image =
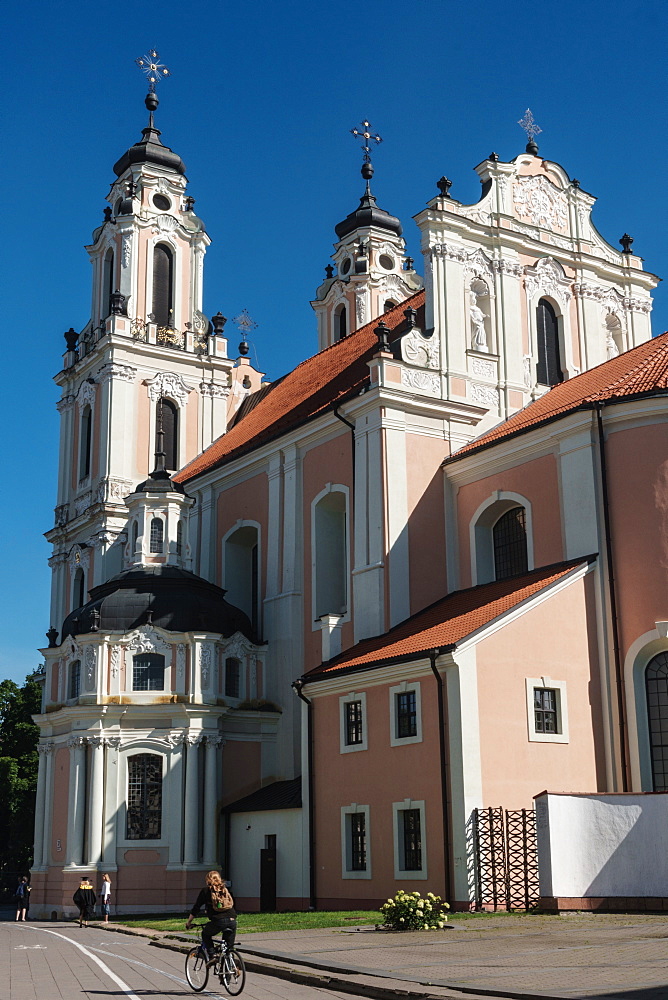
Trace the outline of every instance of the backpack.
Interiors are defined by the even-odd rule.
[[[231,909],[234,907],[234,901],[232,896],[227,887],[223,887],[222,900],[214,902],[212,898],[212,908],[218,911],[223,911]]]

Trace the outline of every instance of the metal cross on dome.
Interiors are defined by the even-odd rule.
[[[370,162],[370,152],[371,148],[369,144],[371,142],[378,144],[383,141],[380,135],[372,131],[372,127],[369,121],[363,120],[360,125],[350,130],[353,135],[362,139],[362,147],[364,155],[364,162]]]
[[[536,135],[540,134],[542,130],[537,124],[534,119],[530,108],[527,108],[523,117],[517,122],[526,133],[529,141],[533,141]]]
[[[135,60],[137,64],[147,76],[149,83],[149,92],[155,93],[155,85],[158,81],[171,75],[169,69],[159,62],[159,53],[154,49],[150,49],[147,55],[140,57]]]
[[[245,307],[238,316],[234,318],[233,322],[237,325],[242,334],[244,340],[246,339],[251,330],[256,329],[258,325],[250,316],[246,308]]]

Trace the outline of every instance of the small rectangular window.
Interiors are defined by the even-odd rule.
[[[396,735],[398,739],[409,738],[417,735],[417,722],[416,699],[415,689],[395,694],[396,704]]]
[[[408,871],[420,871],[422,867],[422,854],[420,809],[408,809],[402,811],[403,833],[403,870]]]
[[[538,733],[547,733],[554,734],[558,732],[557,723],[557,690],[548,688],[534,688],[534,703],[535,731]]]
[[[363,743],[363,713],[361,701],[350,701],[345,704],[345,717],[346,746],[354,745]]]
[[[164,691],[164,680],[165,658],[159,654],[142,654],[133,657],[133,691]]]
[[[235,699],[240,697],[241,664],[239,660],[234,658],[228,658],[225,662],[225,695]]]
[[[79,660],[75,660],[70,664],[69,685],[69,699],[74,699],[78,698],[80,693],[81,671],[81,665]]]
[[[341,808],[341,849],[342,865],[341,878],[346,879],[359,879],[364,880],[372,878],[370,819],[369,805],[352,804]]]

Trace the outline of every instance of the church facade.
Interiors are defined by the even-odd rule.
[[[439,892],[460,907],[471,904],[469,817],[479,807],[529,808],[539,791],[664,791],[662,735],[668,667],[668,608],[664,607],[668,489],[665,465],[667,342],[651,336],[651,294],[657,281],[623,238],[620,252],[601,237],[590,220],[594,199],[556,163],[541,158],[534,143],[508,164],[493,154],[477,167],[483,192],[474,206],[452,200],[447,179],[416,218],[422,241],[424,280],[407,256],[400,221],[376,204],[367,149],[361,205],[337,226],[333,262],[312,303],[317,317],[318,352],[272,385],[248,362],[245,341],[231,358],[221,313],[209,319],[202,312],[203,260],[210,239],[194,210],[181,158],[162,143],[153,119],[158,100],[149,93],[144,134],[117,162],[104,219],[87,248],[93,264],[92,321],[79,333],[69,330],[60,373],[61,448],[53,543],[51,626],[44,667],[33,887],[38,913],[68,912],[81,874],[112,873],[119,913],[184,908],[208,867],[222,867],[245,908],[374,906],[402,886]]]

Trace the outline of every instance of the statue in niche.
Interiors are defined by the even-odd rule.
[[[488,352],[487,337],[485,327],[485,323],[486,315],[477,303],[477,299],[474,292],[470,306],[470,312],[472,331],[472,349],[481,352]]]
[[[622,326],[619,317],[614,313],[611,312],[607,314],[605,321],[606,335],[606,353],[608,361],[620,354],[620,346],[622,343]]]
[[[619,351],[612,332],[608,329],[606,339],[606,347],[607,359],[609,360],[619,355]]]

